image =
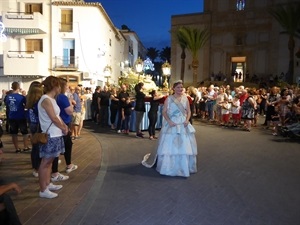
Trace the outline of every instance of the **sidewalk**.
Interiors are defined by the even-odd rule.
[[[62,224],[79,204],[89,191],[97,175],[100,168],[101,156],[101,144],[93,134],[84,130],[82,132],[81,139],[73,141],[73,147],[72,162],[78,166],[78,170],[69,173],[70,179],[58,183],[63,185],[63,189],[58,192],[59,196],[55,199],[43,199],[38,196],[39,189],[38,178],[33,177],[31,168],[30,153],[16,153],[9,134],[3,135],[2,140],[4,144],[4,158],[0,166],[0,178],[4,183],[15,182],[23,189],[20,195],[11,194],[21,221],[25,225],[33,225],[40,224],[57,225]],[[63,155],[60,158],[62,162],[59,166],[59,171],[65,175],[65,161]],[[19,135],[20,147],[22,148],[22,137]]]

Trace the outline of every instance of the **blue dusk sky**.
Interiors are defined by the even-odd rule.
[[[186,14],[203,12],[203,0],[85,0],[85,2],[100,2],[116,27],[120,29],[123,24],[128,26],[132,31],[136,32],[139,37],[146,48],[153,47],[157,48],[159,50],[164,47],[170,46],[170,38],[171,16],[174,15]]]

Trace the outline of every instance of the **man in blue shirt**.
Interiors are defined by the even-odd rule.
[[[74,93],[72,93],[73,95],[74,105],[74,109],[72,119],[72,133],[73,139],[77,139],[79,138],[78,134],[80,121],[81,121],[81,101],[79,95],[81,91],[81,88],[79,87],[75,87]]]
[[[18,130],[19,132],[19,129],[23,136],[24,149],[22,150],[27,151],[31,149],[28,146],[28,133],[27,122],[25,114],[25,110],[26,100],[25,96],[19,94],[20,86],[18,82],[13,82],[12,85],[12,93],[7,96],[5,104],[8,106],[9,110],[9,118],[10,132],[12,136],[12,141],[15,147],[16,151],[16,153],[20,153],[21,151],[18,144]]]

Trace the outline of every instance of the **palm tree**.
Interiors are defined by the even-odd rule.
[[[300,38],[299,32],[300,24],[300,3],[298,2],[291,2],[293,3],[281,4],[277,5],[271,8],[270,8],[269,12],[279,23],[284,30],[279,33],[284,34],[285,34],[289,36],[288,44],[289,54],[289,64],[287,81],[290,83],[293,83],[294,67],[294,60],[295,42],[294,38]]]
[[[197,70],[199,66],[199,52],[201,48],[205,45],[209,38],[209,33],[208,29],[204,28],[205,29],[200,29],[189,27],[180,27],[177,32],[177,36],[178,42],[182,49],[181,59],[183,60],[183,55],[185,59],[185,52],[184,50],[186,49],[191,53],[192,57],[193,79],[193,83],[196,84],[198,75]],[[184,71],[184,67],[180,69]]]
[[[181,48],[182,52],[181,53],[181,65],[180,78],[184,83],[184,77],[185,65],[185,61],[186,55],[185,50],[187,46],[187,44],[182,32],[181,29],[178,29],[176,32],[176,39]]]
[[[155,60],[159,55],[159,50],[155,49],[157,48],[151,47],[149,48],[147,48],[147,55],[151,60],[153,63]]]
[[[171,48],[168,46],[164,48],[159,52],[159,55],[161,59],[161,60],[165,62],[166,61],[170,62],[171,56]]]

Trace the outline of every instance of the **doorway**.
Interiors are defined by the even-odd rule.
[[[69,88],[70,87],[74,87],[78,86],[79,82],[79,77],[74,75],[61,75],[57,77],[65,79],[68,83]]]
[[[232,80],[235,82],[245,82],[246,68],[246,57],[244,56],[242,57],[231,57],[231,72]]]

